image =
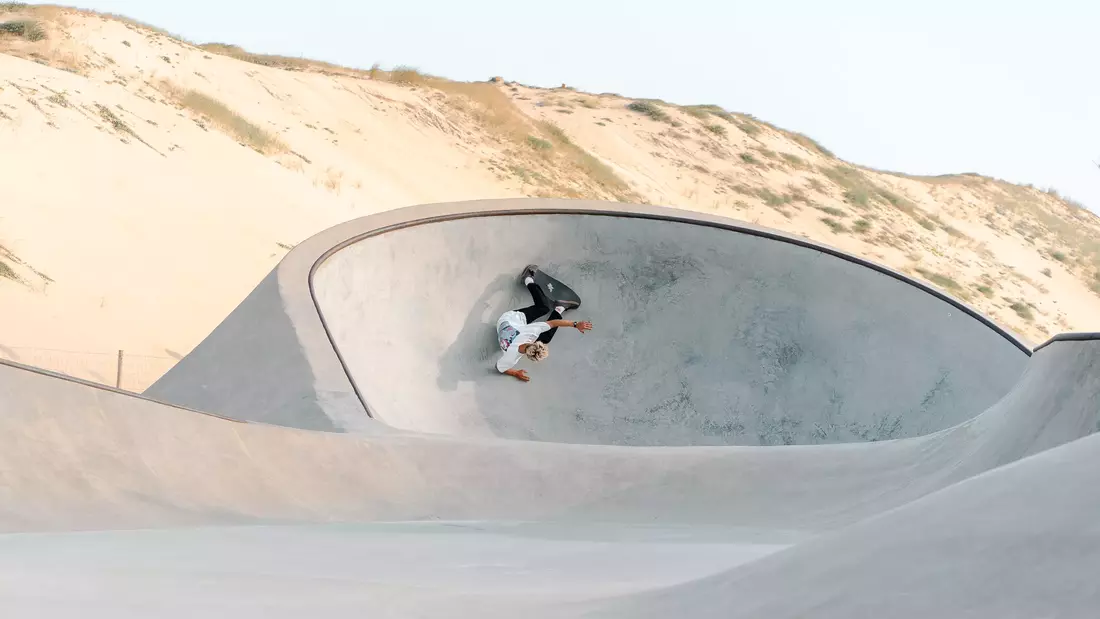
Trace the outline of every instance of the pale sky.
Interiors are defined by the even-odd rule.
[[[237,0],[171,2],[152,0],[83,0],[81,7],[123,14],[161,27],[194,41],[235,43],[255,52],[309,57],[355,67],[413,65],[426,72],[461,80],[483,80],[496,75],[531,85],[554,86],[564,83],[586,91],[655,98],[683,104],[715,103],[812,136],[843,159],[875,168],[921,174],[972,172],[1056,189],[1100,212],[1100,109],[1100,0],[846,0],[604,1],[436,0],[268,2]]]

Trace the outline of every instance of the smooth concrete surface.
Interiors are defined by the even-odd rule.
[[[9,617],[286,617],[317,613],[327,616],[438,617],[831,616],[1087,617],[1095,596],[1099,454],[1095,432],[1100,422],[1100,341],[1057,341],[1037,352],[1017,387],[986,412],[954,428],[921,437],[882,442],[780,447],[622,447],[446,437],[325,433],[223,419],[7,364],[0,364],[0,435],[6,439],[0,458],[0,540],[0,612]]]
[[[1015,337],[969,307],[899,273],[802,238],[718,216],[664,207],[556,199],[506,199],[425,205],[388,211],[335,226],[300,242],[221,325],[145,393],[158,399],[235,418],[316,430],[376,434],[422,422],[427,413],[387,406],[393,387],[439,393],[454,410],[432,413],[434,425],[462,423],[463,432],[560,440],[581,430],[592,433],[579,441],[645,444],[657,436],[645,430],[644,412],[679,424],[661,442],[667,444],[805,443],[902,437],[946,426],[985,407],[1008,390],[1031,352]],[[503,420],[495,413],[482,422],[468,407],[480,397],[502,406],[493,395],[500,381],[485,382],[493,365],[484,346],[494,340],[485,315],[525,300],[513,277],[529,259],[539,259],[548,268],[572,264],[597,290],[575,284],[586,299],[584,310],[608,313],[591,339],[613,337],[617,327],[628,337],[638,325],[660,352],[643,352],[623,337],[602,348],[603,357],[569,355],[570,333],[563,332],[549,367],[561,369],[562,358],[605,368],[605,375],[586,378],[584,401],[605,397],[619,416],[594,409],[572,426],[553,428],[561,419],[548,415],[499,430],[488,426]],[[353,303],[369,292],[327,287],[317,280],[334,274],[365,285],[401,276],[401,288],[376,293],[408,295],[422,281],[452,287],[446,309],[422,303],[408,307],[423,319],[406,331],[358,322],[360,307],[321,312],[317,301]],[[859,365],[887,373],[869,363],[823,351],[829,326],[845,327],[857,342],[843,347],[850,357],[869,352],[916,373],[912,378],[889,378],[886,383],[905,388],[905,400],[895,408],[872,404],[868,398],[844,391]],[[432,235],[471,217],[474,239],[433,236],[445,248],[422,244],[403,249],[419,260],[388,277],[380,264],[361,265],[363,272],[348,273],[338,265],[375,239],[387,246],[386,234],[400,230]],[[443,348],[410,378],[371,394],[357,385],[363,371],[391,360],[368,359],[361,338],[368,336],[407,365],[410,355],[424,352],[394,345],[400,338]],[[649,313],[699,319],[677,305],[688,294],[743,322],[703,347],[698,332],[675,326],[688,339],[682,344],[648,324]],[[640,397],[611,382],[594,394],[592,381],[625,378],[627,383],[640,380],[623,373],[624,364],[637,364],[640,375],[652,375],[646,356],[667,367],[677,358],[687,365],[670,373]],[[501,218],[546,217],[557,223],[524,239],[485,236]],[[950,349],[976,363],[963,369],[940,349],[925,363],[903,349],[938,337]],[[605,220],[605,236],[562,237],[583,216]],[[834,379],[809,352],[830,354],[841,362]],[[635,242],[617,230],[639,230],[638,218],[649,220],[651,233]],[[378,423],[368,415],[374,398],[391,418],[393,423]],[[789,417],[778,406],[798,407],[808,401],[816,412]],[[713,255],[686,246],[695,237],[713,243]],[[815,283],[798,274],[797,265],[831,279]],[[729,374],[754,361],[752,382]],[[441,274],[474,278],[469,288],[441,279]],[[888,299],[893,291],[915,302],[912,310]],[[542,366],[543,381],[517,394],[531,396],[548,387]],[[740,259],[765,269],[760,276],[731,261]],[[726,273],[699,262],[710,258],[725,261]],[[824,304],[828,314],[797,306],[799,302]],[[861,302],[882,308],[882,317],[858,309]],[[759,347],[756,351],[735,345],[735,335]],[[741,246],[762,248],[762,257],[747,256]],[[836,312],[856,311],[864,320],[847,320]],[[701,367],[704,359],[721,361],[715,369]],[[440,324],[455,325],[455,332],[440,333]],[[634,315],[642,325],[616,322]],[[615,417],[609,429],[603,426],[602,415]],[[730,346],[731,359],[722,358],[721,346]],[[416,263],[435,270],[414,274]],[[609,249],[623,249],[626,256],[606,255]],[[345,347],[334,345],[339,328]],[[788,278],[770,282],[762,274]],[[444,257],[443,248],[462,252]],[[695,288],[706,274],[706,289]]]
[[[873,265],[711,217],[675,218],[669,209],[637,208],[650,218],[631,222],[603,204],[535,200],[425,206],[345,224],[302,243],[177,369],[142,396],[0,361],[0,615],[38,617],[544,617],[1084,617],[1094,617],[1097,598],[1100,437],[1100,335],[1064,334],[1029,354],[1012,337],[969,310]],[[682,245],[658,242],[661,231],[606,237],[600,225],[688,226],[683,242],[737,274],[739,260],[784,284],[741,282],[736,301],[721,299],[715,271],[698,287],[691,270],[673,280],[642,269],[657,285],[649,301],[677,325],[669,338],[652,329],[633,358],[617,347],[622,338],[560,333],[548,365],[592,345],[579,359],[615,359],[603,371],[649,357],[667,373],[681,372],[667,360],[682,340],[700,356],[684,372],[701,403],[720,401],[723,390],[780,392],[771,410],[782,418],[821,421],[821,404],[797,390],[822,388],[809,372],[757,373],[736,342],[751,342],[764,366],[774,358],[766,334],[781,342],[800,334],[804,354],[786,368],[821,370],[837,362],[845,399],[875,410],[845,363],[911,397],[918,383],[875,373],[856,348],[931,377],[926,365],[948,368],[949,384],[894,436],[791,434],[790,446],[716,444],[691,415],[658,417],[641,431],[609,414],[606,426],[546,420],[527,397],[524,417],[495,412],[496,425],[445,421],[478,382],[457,380],[444,409],[424,411],[426,393],[410,394],[407,408],[391,406],[375,419],[367,415],[393,391],[419,384],[425,393],[446,386],[431,367],[420,384],[385,367],[410,361],[397,345],[377,349],[385,329],[339,327],[344,317],[377,319],[379,297],[409,308],[382,318],[405,326],[453,320],[435,312],[444,302],[460,308],[451,342],[470,342],[457,334],[510,300],[447,288],[447,269],[468,270],[469,264],[438,265],[430,241],[390,245],[395,261],[356,252],[385,236],[468,222],[467,232],[508,232],[517,218],[563,226],[565,237],[609,249],[608,263],[628,271],[663,255],[691,255]],[[696,337],[686,325],[709,326],[681,306],[712,301],[752,325],[761,321],[745,308],[789,317],[800,297],[830,310],[741,332],[740,340]],[[594,289],[583,310],[596,312],[611,294],[607,271],[575,267]],[[351,267],[382,274],[401,265],[425,267],[421,278],[361,280]],[[845,297],[886,289],[879,311],[861,314]],[[755,241],[791,244],[789,260],[755,259]],[[952,330],[935,348],[909,332],[933,327]],[[889,335],[917,348],[922,358],[879,342]],[[396,425],[450,423],[441,433]],[[374,364],[355,347],[394,355]],[[426,343],[399,327],[394,342]],[[383,393],[366,384],[376,375],[390,378]],[[845,331],[856,346],[830,337],[830,326]],[[644,257],[629,258],[633,241],[645,242]],[[811,270],[812,279],[784,273],[794,265]],[[377,290],[360,289],[360,282],[388,282]],[[727,247],[710,232],[740,239]],[[995,341],[1011,345],[998,362]],[[424,285],[422,306],[408,296]],[[755,378],[741,386],[734,368]],[[960,357],[988,368],[960,367]],[[703,367],[738,359],[742,366]]]
[[[0,452],[0,532],[77,530],[205,525],[430,520],[554,521],[739,527],[755,543],[785,543],[785,535],[814,534],[843,527],[985,471],[1090,434],[1098,428],[1100,342],[1062,340],[1036,353],[1017,386],[987,411],[955,427],[920,437],[881,442],[777,447],[627,447],[408,434],[366,435],[310,431],[218,418],[0,363],[0,434],[9,441]]]
[[[884,440],[916,436],[953,426],[987,408],[1014,385],[1029,358],[1014,343],[958,308],[909,283],[815,249],[704,225],[612,216],[561,214],[496,216],[429,223],[368,237],[332,255],[315,271],[313,291],[333,339],[376,419],[399,428],[424,432],[562,442],[637,445],[782,445]],[[527,263],[535,263],[576,290],[585,303],[566,318],[593,320],[592,332],[559,329],[544,363],[519,362],[532,378],[528,384],[499,374],[493,365],[500,354],[494,327],[501,312],[533,303],[517,276]]]
[[[883,515],[722,574],[691,583],[609,602],[570,608],[568,615],[596,618],[767,618],[771,619],[879,617],[914,619],[933,617],[1031,618],[1040,617],[1079,618],[1096,617],[1100,606],[1100,438],[1094,435],[978,476]],[[552,606],[553,611],[526,616],[564,616],[564,609]]]
[[[509,606],[574,602],[627,594],[690,582],[782,550],[786,546],[743,544],[706,531],[651,527],[633,529],[626,527],[559,530],[554,527],[474,523],[381,523],[327,526],[210,528],[0,536],[0,616],[13,617],[70,616],[120,618],[236,616],[240,618],[301,617],[365,617],[454,616],[456,607],[482,606],[490,612]]]

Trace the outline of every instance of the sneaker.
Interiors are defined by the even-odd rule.
[[[563,307],[565,311],[573,310],[579,307],[579,303],[569,300],[556,300],[554,305]]]
[[[521,284],[528,276],[533,278],[535,273],[538,269],[538,265],[530,264],[525,268],[521,274],[520,278]]]

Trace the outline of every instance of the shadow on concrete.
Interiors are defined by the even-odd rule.
[[[453,343],[439,358],[437,384],[441,391],[454,392],[460,382],[471,382],[500,376],[494,365],[501,352],[497,343],[495,329],[496,320],[504,311],[524,305],[519,291],[527,296],[527,291],[517,286],[515,275],[503,274],[492,281],[482,292],[470,307],[465,320]]]

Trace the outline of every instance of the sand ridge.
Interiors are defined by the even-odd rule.
[[[41,40],[0,34],[0,166],[8,179],[0,205],[1,304],[0,355],[102,382],[113,382],[114,350],[148,356],[147,368],[127,378],[126,388],[141,390],[220,322],[296,242],[336,223],[387,209],[421,203],[521,196],[555,196],[632,201],[716,213],[811,238],[912,274],[969,303],[1036,344],[1059,331],[1096,329],[1100,219],[1053,194],[972,175],[920,178],[866,169],[841,161],[811,140],[744,114],[555,88],[534,88],[501,79],[462,85],[411,71],[355,70],[288,59],[273,61],[230,49],[204,48],[121,19],[54,7],[33,7],[0,13],[0,21],[33,20],[44,28]]]

